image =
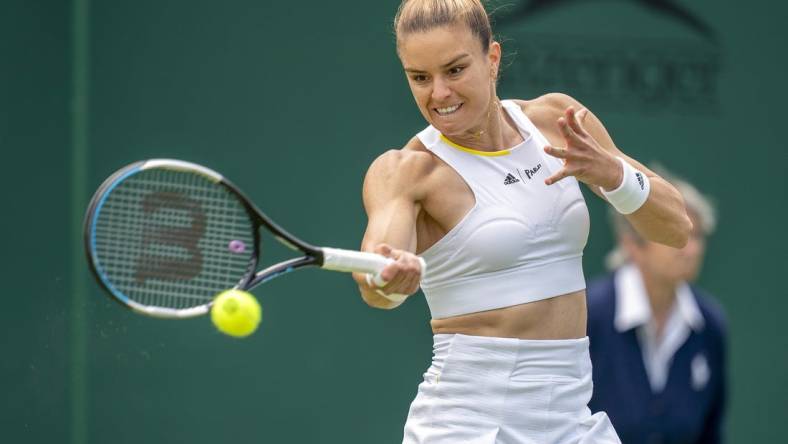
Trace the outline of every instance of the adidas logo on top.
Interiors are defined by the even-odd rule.
[[[504,185],[508,185],[519,182],[519,180],[514,176],[510,173],[508,173],[504,181]]]

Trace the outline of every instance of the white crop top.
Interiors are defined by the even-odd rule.
[[[416,135],[427,149],[442,159],[462,177],[474,194],[475,205],[454,228],[421,255],[429,265],[420,283],[433,318],[437,319],[511,306],[540,300],[585,289],[585,281],[582,269],[582,255],[589,232],[589,214],[575,177],[568,177],[550,186],[545,185],[544,180],[562,168],[562,161],[544,153],[543,147],[550,144],[516,104],[509,100],[500,102],[522,134],[524,142],[510,149],[494,152],[478,151],[456,145],[431,126]]]

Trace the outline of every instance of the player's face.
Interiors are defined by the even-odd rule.
[[[419,109],[425,119],[443,134],[460,136],[470,133],[478,133],[487,123],[494,93],[494,80],[500,58],[500,45],[494,41],[485,51],[476,36],[464,24],[456,24],[408,34],[398,40],[398,51],[412,92]]]
[[[690,217],[693,224],[693,230],[685,247],[678,249],[647,241],[641,248],[642,258],[642,267],[646,267],[651,274],[659,276],[664,279],[677,282],[682,281],[692,282],[696,279],[700,271],[705,251],[705,237],[698,218],[690,212]]]

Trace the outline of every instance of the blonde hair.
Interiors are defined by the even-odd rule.
[[[688,212],[695,217],[700,226],[704,236],[712,235],[717,226],[717,214],[715,206],[711,199],[704,195],[689,182],[674,175],[659,164],[648,167],[675,187],[683,197]],[[627,235],[632,237],[639,242],[643,241],[642,237],[638,234],[623,215],[611,210],[610,215],[616,237]],[[608,269],[613,270],[627,263],[629,259],[620,243],[606,256],[605,262]]]
[[[492,32],[488,15],[480,0],[402,0],[394,20],[394,30],[398,43],[401,36],[410,33],[427,31],[439,27],[462,23],[466,25],[481,43],[484,53],[486,53],[492,40]]]

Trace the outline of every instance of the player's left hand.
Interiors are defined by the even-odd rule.
[[[564,166],[561,170],[545,180],[546,185],[551,185],[569,176],[573,176],[578,180],[587,184],[600,186],[606,190],[613,190],[619,186],[623,178],[623,168],[619,161],[612,153],[601,146],[586,130],[581,122],[589,111],[585,108],[576,112],[574,107],[568,107],[562,116],[556,121],[566,142],[566,147],[545,146],[544,150],[548,154],[563,160]]]

